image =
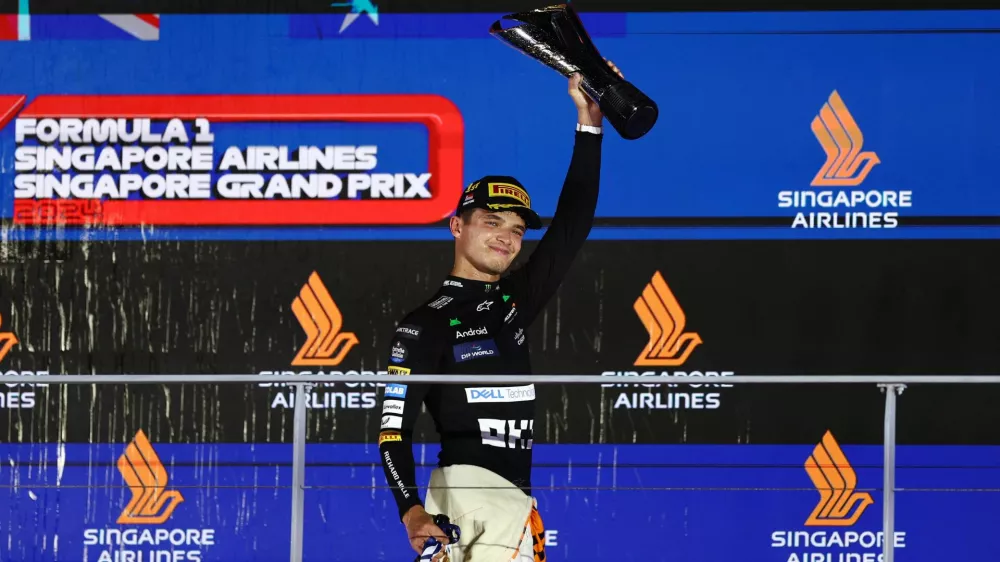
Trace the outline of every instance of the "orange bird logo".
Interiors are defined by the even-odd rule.
[[[344,317],[317,273],[313,272],[292,303],[292,310],[307,336],[307,340],[300,349],[292,362],[292,365],[307,366],[338,366],[351,348],[359,343],[357,336],[350,332],[341,332]]]
[[[0,332],[0,362],[2,362],[13,346],[18,343],[18,339],[13,332]],[[2,326],[2,316],[0,316],[0,326]]]
[[[117,520],[117,524],[160,524],[166,521],[180,503],[184,501],[181,493],[175,490],[166,491],[168,476],[163,465],[144,432],[140,429],[135,437],[118,460],[117,467],[131,491],[131,498]]]
[[[686,320],[685,313],[659,271],[657,271],[634,304],[634,309],[649,334],[648,343],[635,361],[635,366],[675,366],[683,364],[702,340],[697,333],[685,332]]]
[[[808,526],[851,526],[858,520],[867,507],[874,502],[869,493],[856,491],[857,477],[855,472],[831,432],[827,431],[820,443],[816,445],[812,454],[805,462],[805,469],[820,495],[820,500],[805,523]]]
[[[874,151],[861,151],[864,139],[862,132],[837,91],[834,90],[813,121],[811,126],[813,133],[826,154],[826,161],[811,182],[811,186],[859,186],[874,166],[881,162]]]

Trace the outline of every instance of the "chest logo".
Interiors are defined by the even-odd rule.
[[[477,307],[477,311],[480,312],[485,311],[489,311],[490,307],[493,303],[493,301],[484,301],[484,302],[478,305]]]
[[[493,357],[498,355],[499,353],[493,338],[490,339],[478,340],[463,343],[453,346],[454,359],[456,363],[486,357]]]
[[[468,403],[522,402],[535,400],[535,389],[533,384],[515,387],[473,387],[465,389]]]
[[[512,306],[511,310],[507,314],[504,319],[504,323],[510,323],[515,316],[516,316],[517,312],[516,306]]]
[[[514,338],[517,343],[519,346],[523,344],[525,340],[525,337],[523,333],[523,328],[519,328],[515,334],[514,333]]]
[[[465,331],[456,331],[456,339],[474,336],[483,336],[488,335],[488,331],[486,327],[481,327],[477,328],[471,328]]]

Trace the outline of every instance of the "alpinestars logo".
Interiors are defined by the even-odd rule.
[[[663,367],[680,366],[686,362],[693,352],[703,341],[698,333],[687,331],[687,321],[685,312],[660,271],[656,271],[633,303],[633,308],[647,335],[646,343],[634,362],[634,366]],[[614,408],[638,409],[642,408],[670,410],[679,409],[718,409],[721,405],[721,394],[717,392],[661,392],[656,390],[664,385],[657,383],[627,384],[609,383],[602,387],[632,388],[643,387],[644,391],[622,392],[615,398]],[[658,371],[604,371],[601,376],[636,377],[652,377],[681,376],[718,378],[734,375],[733,371]],[[692,389],[709,388],[727,388],[733,385],[715,383],[700,383],[687,385]],[[677,384],[668,384],[668,388],[676,388]]]
[[[875,166],[882,161],[874,151],[862,150],[865,140],[861,129],[839,93],[835,89],[812,120],[811,131],[826,157],[811,183],[812,187],[832,189],[813,191],[782,191],[778,193],[779,208],[810,209],[823,209],[818,211],[798,211],[792,222],[792,228],[894,228],[898,226],[898,208],[912,208],[912,191],[862,190],[844,190],[840,188],[861,186]]]
[[[831,432],[827,431],[804,462],[805,471],[819,495],[818,501],[803,524],[806,528],[836,527],[854,527],[874,500],[869,492],[858,490],[858,477],[848,458]],[[874,562],[880,559],[884,540],[879,521],[871,525],[874,530],[829,531],[825,530],[778,530],[771,533],[771,547],[790,550],[785,562]],[[906,531],[895,531],[893,540],[896,548],[905,548]]]

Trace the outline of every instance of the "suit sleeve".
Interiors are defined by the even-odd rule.
[[[406,376],[412,374],[436,374],[440,372],[440,342],[435,340],[428,331],[426,325],[404,323],[398,327],[391,346],[388,373],[400,375],[398,383],[386,384],[382,393],[380,431],[378,441],[379,454],[385,475],[398,507],[400,517],[415,505],[423,505],[418,493],[415,477],[415,466],[412,448],[412,433],[429,388],[427,384],[407,384]]]
[[[559,287],[591,230],[598,200],[601,165],[603,135],[577,131],[570,164],[559,198],[555,214],[546,232],[524,266],[510,275],[514,284],[519,287],[522,295],[521,312],[527,314],[525,322],[530,323],[544,307]]]

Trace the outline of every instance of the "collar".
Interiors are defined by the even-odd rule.
[[[442,291],[450,294],[469,295],[473,296],[491,293],[499,289],[499,281],[493,281],[489,282],[474,280],[448,275],[442,283]]]

